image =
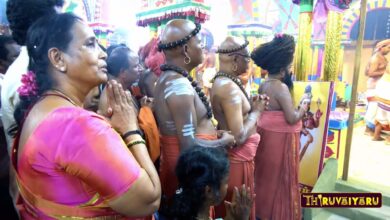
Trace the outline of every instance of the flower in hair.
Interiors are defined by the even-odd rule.
[[[38,86],[37,88],[35,73],[32,71],[28,71],[27,73],[22,75],[22,80],[21,78],[22,85],[17,89],[17,93],[18,91],[20,97],[24,97],[35,96],[38,94]]]
[[[276,36],[274,37],[278,38],[282,38],[284,34],[282,33],[278,33],[274,35]]]

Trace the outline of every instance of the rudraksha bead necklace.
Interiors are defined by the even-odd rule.
[[[248,101],[250,102],[250,99],[244,88],[244,87],[240,79],[239,78],[223,72],[218,72],[215,76],[213,80],[214,82],[216,78],[221,77],[226,77],[232,80],[240,89],[244,94]]]
[[[199,32],[201,28],[201,26],[199,23],[195,23],[196,27],[192,32],[183,38],[182,39],[171,42],[166,43],[162,43],[161,40],[158,44],[158,49],[159,51],[166,50],[174,48],[178,46],[181,46],[187,43],[192,37],[197,35]]]
[[[249,45],[249,42],[245,40],[244,44],[241,45],[235,48],[225,49],[218,48],[218,51],[217,49],[216,53],[225,54],[236,52],[241,50],[245,48]]]
[[[175,65],[164,64],[160,66],[160,68],[162,71],[166,71],[170,70],[178,73],[189,80],[192,86],[201,100],[205,106],[207,111],[207,116],[209,119],[213,117],[212,110],[211,106],[206,96],[200,87],[199,87],[197,82],[191,77],[187,71]]]

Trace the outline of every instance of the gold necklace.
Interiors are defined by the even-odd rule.
[[[67,95],[63,92],[57,89],[51,89],[52,91],[56,93],[57,94],[51,93],[46,93],[45,96],[55,96],[60,97],[66,100],[75,106],[78,106],[75,101],[73,100]]]

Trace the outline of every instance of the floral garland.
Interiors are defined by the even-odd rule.
[[[36,83],[36,77],[34,72],[32,71],[28,71],[27,73],[22,75],[22,80],[21,78],[22,85],[17,89],[17,93],[18,91],[20,97],[25,97],[25,98],[38,95],[38,87]]]

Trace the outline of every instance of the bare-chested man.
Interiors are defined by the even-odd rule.
[[[374,135],[373,140],[383,140],[380,136],[380,132],[382,127],[377,122],[377,126],[375,126],[375,118],[377,113],[378,105],[376,98],[376,87],[377,83],[385,73],[388,62],[385,56],[390,52],[390,40],[385,40],[377,43],[373,55],[370,59],[368,63],[366,68],[365,73],[368,78],[367,83],[367,89],[366,94],[368,103],[367,110],[365,117],[366,125],[366,134],[372,134],[375,127],[377,127]]]
[[[174,194],[177,187],[177,181],[174,170],[180,151],[184,149],[198,145],[204,147],[222,147],[234,144],[234,137],[226,132],[221,132],[220,139],[217,139],[217,132],[211,121],[212,113],[211,107],[207,99],[195,81],[187,73],[203,62],[203,48],[200,37],[197,33],[200,31],[200,24],[196,25],[190,21],[181,19],[175,19],[168,23],[162,33],[159,45],[159,49],[165,53],[167,63],[161,66],[163,72],[157,82],[155,89],[155,113],[159,126],[161,137],[161,150],[160,177],[162,185],[162,190],[164,195],[170,197]]]
[[[219,71],[215,76],[213,85],[211,91],[211,98],[213,110],[218,123],[218,128],[222,130],[231,130],[237,142],[235,147],[229,151],[230,167],[230,171],[227,196],[226,200],[231,201],[234,187],[238,187],[244,184],[254,190],[254,159],[260,139],[260,135],[256,131],[256,122],[260,114],[264,109],[266,104],[266,100],[263,101],[257,97],[252,103],[244,88],[239,76],[247,72],[250,56],[247,48],[248,42],[241,39],[231,37],[227,37],[218,49],[220,66]],[[224,204],[216,207],[216,217],[225,217],[225,211]],[[250,219],[255,220],[255,207],[253,203]]]

